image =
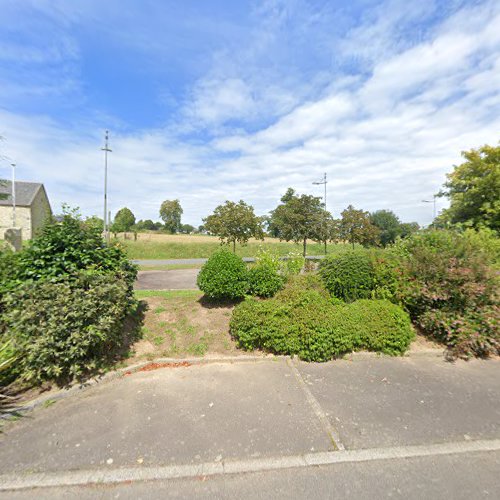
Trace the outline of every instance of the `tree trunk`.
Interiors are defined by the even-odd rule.
[[[327,253],[327,240],[325,240],[324,243],[324,252],[326,256]]]
[[[306,256],[306,248],[307,238],[304,238],[303,243],[303,255],[305,259]]]
[[[235,250],[236,242],[234,239],[233,244],[233,253],[235,253]]]

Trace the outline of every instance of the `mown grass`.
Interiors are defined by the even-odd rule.
[[[143,259],[148,260],[165,259],[207,258],[221,246],[218,240],[211,241],[191,239],[185,242],[175,241],[170,241],[166,237],[165,240],[121,240],[120,242],[125,248],[130,259]],[[279,255],[285,255],[291,252],[302,253],[302,245],[298,244],[268,240],[264,242],[250,242],[246,245],[236,245],[236,253],[243,257],[255,257],[260,248],[271,250]],[[307,246],[307,254],[312,256],[324,254],[324,244],[310,242]],[[327,249],[328,253],[338,253],[349,249],[351,245],[343,244],[328,244]]]
[[[168,264],[164,265],[158,264],[146,264],[144,265],[139,265],[139,270],[143,271],[154,270],[166,270],[187,269],[200,269],[202,266],[202,264]]]

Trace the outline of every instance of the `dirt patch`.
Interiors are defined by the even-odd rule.
[[[143,330],[143,338],[133,346],[134,356],[129,359],[128,364],[134,362],[138,359],[161,357],[181,357],[203,356],[213,354],[232,355],[245,354],[237,348],[229,333],[229,324],[234,304],[227,303],[209,307],[201,300],[202,292],[184,296],[163,297],[159,296],[147,297],[143,299],[147,303],[148,309],[145,315]]]

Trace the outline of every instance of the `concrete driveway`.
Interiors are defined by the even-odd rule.
[[[196,282],[197,276],[200,270],[198,269],[175,269],[173,270],[159,271],[155,270],[149,271],[139,271],[137,280],[134,286],[135,289],[140,290],[183,290],[198,289]]]
[[[12,498],[102,497],[149,498],[179,497],[212,498],[382,498],[393,495],[411,498],[498,498],[500,494],[500,360],[449,363],[433,357],[388,359],[376,358],[311,365],[281,358],[207,363],[135,372],[27,414],[25,418],[7,424],[0,438],[0,491]]]

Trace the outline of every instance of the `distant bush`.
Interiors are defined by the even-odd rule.
[[[209,299],[236,299],[244,297],[248,289],[248,273],[244,261],[238,256],[224,248],[213,254],[202,267],[198,275],[197,282],[199,288]]]
[[[54,283],[43,281],[23,284],[3,297],[4,313],[2,319],[6,329],[5,337],[12,343],[13,351],[18,359],[16,363],[26,381],[41,382],[45,380],[66,381],[77,379],[103,365],[113,351],[124,343],[123,324],[126,316],[133,304],[128,293],[128,288],[125,282],[111,275],[100,275],[84,273],[75,278]]]
[[[278,354],[298,355],[301,359],[309,361],[325,361],[354,350],[365,349],[382,352],[393,355],[403,353],[408,347],[413,337],[413,332],[408,315],[398,306],[387,301],[371,300],[362,300],[347,304],[333,304],[328,294],[321,286],[321,282],[313,277],[301,277],[289,283],[275,298],[262,301],[248,298],[234,309],[230,324],[231,332],[240,347],[247,350],[258,349]]]
[[[375,285],[375,275],[373,263],[368,252],[364,250],[355,250],[343,254],[328,256],[320,262],[319,271],[326,287],[332,295],[346,301],[351,301],[362,298],[369,298]]]

